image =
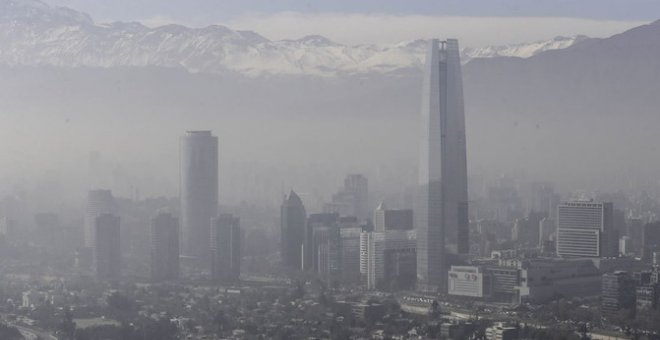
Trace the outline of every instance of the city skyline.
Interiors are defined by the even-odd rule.
[[[660,124],[660,20],[653,21],[660,4],[646,0],[619,3],[612,0],[523,1],[519,0],[383,0],[316,2],[249,0],[239,2],[205,0],[163,3],[155,0],[0,0],[0,155],[0,340],[57,340],[382,339],[513,340],[660,339],[660,151],[656,129]]]

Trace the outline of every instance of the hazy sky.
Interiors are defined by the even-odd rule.
[[[584,34],[595,37],[609,36],[631,27],[660,18],[660,1],[654,0],[414,0],[332,0],[316,1],[284,0],[167,0],[47,0],[50,4],[67,6],[89,13],[98,21],[139,21],[151,26],[173,23],[199,27],[214,24],[222,24],[237,29],[253,30],[271,39],[299,38],[306,35],[320,34],[342,43],[389,43],[435,36],[460,38],[466,46],[475,46],[532,41],[551,38],[558,35]]]

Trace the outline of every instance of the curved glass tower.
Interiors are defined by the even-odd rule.
[[[467,253],[469,249],[469,236],[465,124],[462,79],[458,40],[450,39],[446,41],[431,40],[428,47],[423,87],[421,128],[420,135],[419,192],[415,210],[417,235],[417,267],[418,284],[421,290],[445,292],[447,283],[447,268],[446,253]]]

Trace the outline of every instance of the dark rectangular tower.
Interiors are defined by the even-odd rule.
[[[151,259],[150,263],[151,277],[154,282],[178,279],[179,273],[179,220],[170,213],[160,212],[151,220]]]
[[[181,138],[180,153],[180,189],[181,211],[182,243],[183,255],[193,257],[200,263],[209,263],[209,240],[211,219],[217,216],[218,202],[218,138],[212,135],[210,131],[189,131]]]
[[[215,281],[225,282],[238,281],[240,274],[241,250],[241,242],[240,219],[230,214],[222,214],[213,220],[211,226],[211,268],[212,276]]]
[[[119,279],[121,274],[121,260],[120,237],[120,218],[115,214],[104,213],[97,216],[95,220],[95,254],[94,258],[96,275],[98,279]]]

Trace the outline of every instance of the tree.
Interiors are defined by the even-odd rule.
[[[57,328],[64,340],[73,340],[75,335],[76,325],[73,319],[73,315],[70,308],[66,307],[64,310],[64,313],[62,319]]]
[[[227,323],[227,319],[224,311],[220,309],[220,310],[216,311],[214,318],[214,323],[216,327],[216,331],[219,335],[220,334],[224,331],[225,326]]]
[[[431,320],[435,320],[439,318],[440,318],[441,313],[441,309],[439,304],[437,300],[434,300],[431,305],[429,311],[429,317]]]
[[[0,339],[7,340],[23,340],[25,339],[21,333],[15,327],[11,327],[4,324],[0,323]]]
[[[589,335],[589,328],[586,323],[581,323],[578,328],[578,333],[580,336],[580,340],[590,340],[591,338]]]

